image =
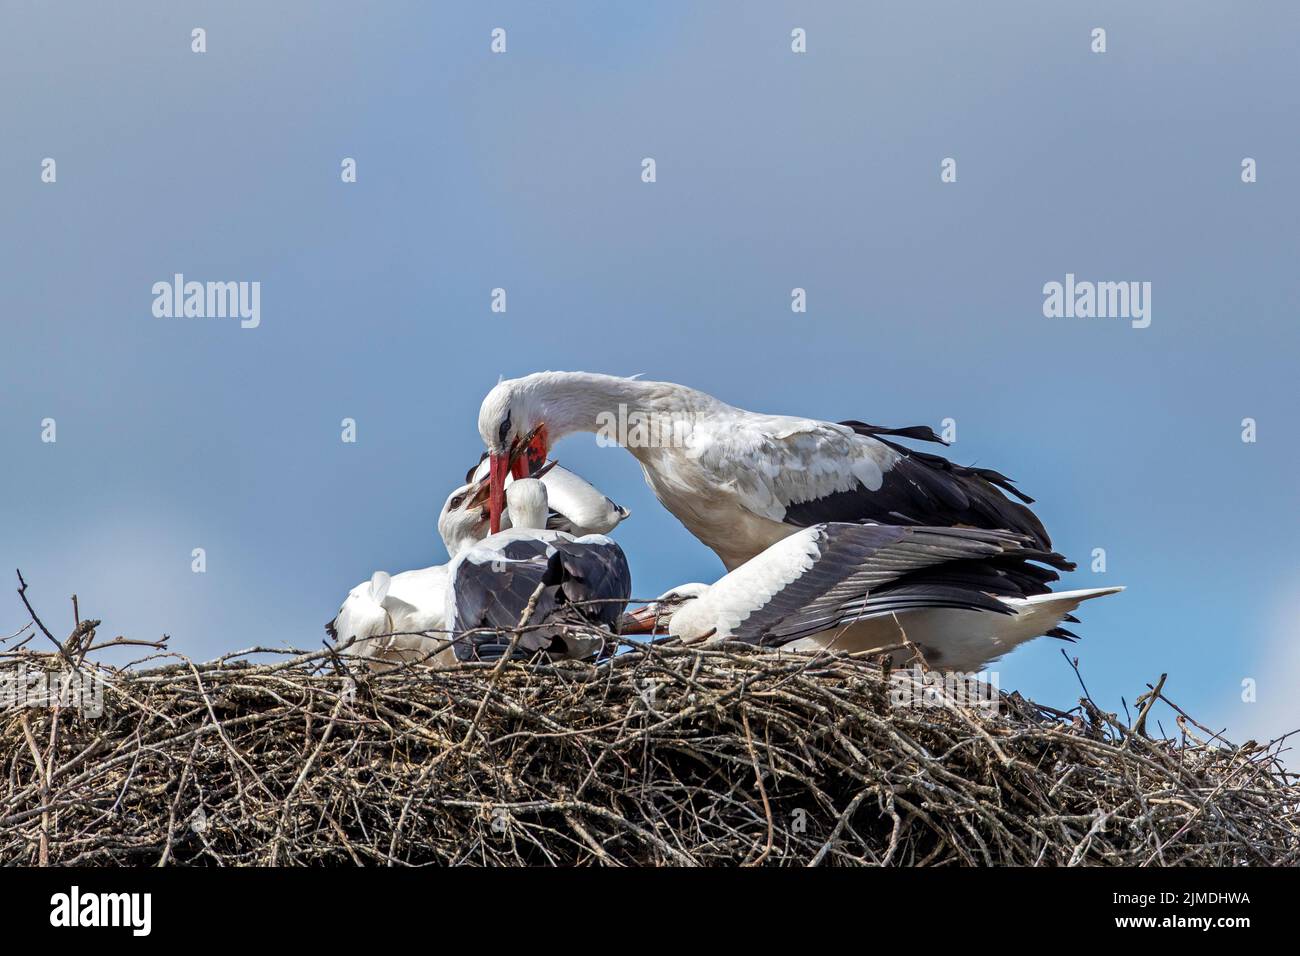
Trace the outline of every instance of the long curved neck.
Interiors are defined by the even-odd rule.
[[[551,444],[573,432],[591,432],[611,444],[624,444],[636,455],[638,442],[626,440],[629,433],[634,433],[639,423],[645,428],[661,429],[678,421],[689,421],[699,414],[727,406],[704,393],[673,383],[645,381],[591,373],[542,373],[546,377],[537,384],[536,401],[539,420],[545,422]]]

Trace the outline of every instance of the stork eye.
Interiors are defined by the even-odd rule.
[[[464,493],[453,497],[449,506],[452,510],[460,507],[465,499]]]
[[[507,440],[511,425],[511,417],[509,412],[498,428],[498,439],[503,445]]]

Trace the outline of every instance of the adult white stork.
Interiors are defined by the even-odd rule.
[[[599,651],[608,642],[590,632],[592,626],[614,631],[631,593],[630,569],[621,547],[603,535],[576,536],[545,527],[549,513],[547,487],[537,479],[517,479],[505,490],[513,528],[492,535],[462,552],[450,565],[445,616],[453,633],[455,653],[462,661],[498,657],[508,648],[511,632],[519,627],[526,610],[532,605],[517,649],[526,656],[544,650],[554,657],[583,659]]]
[[[599,441],[623,445],[637,458],[657,499],[722,560],[729,572],[798,529],[831,521],[1012,530],[1027,537],[1056,568],[1074,567],[1052,551],[1046,529],[1024,503],[1033,502],[996,471],[957,465],[939,456],[911,450],[891,439],[901,437],[943,443],[927,426],[893,430],[856,421],[838,423],[745,411],[686,386],[581,372],[541,372],[498,383],[483,400],[477,425],[489,455],[491,527],[498,528],[507,475],[526,475],[562,437],[575,432],[596,432]]]
[[[623,619],[622,634],[663,631],[687,643],[732,641],[804,651],[888,652],[901,664],[918,652],[933,669],[974,672],[1025,642],[1043,634],[1072,640],[1076,636],[1060,626],[1083,601],[1124,590],[1118,587],[1038,594],[1044,569],[1027,562],[1042,558],[1022,536],[1002,531],[831,523],[813,526],[786,537],[711,585],[684,584]]]
[[[456,659],[446,615],[450,562],[391,575],[377,570],[370,580],[353,588],[326,630],[335,641],[358,638],[348,652],[361,656],[372,669],[385,669],[405,663],[453,664]],[[580,477],[550,462],[536,472],[549,491],[553,491],[550,510],[542,519],[560,528],[595,526],[610,530],[629,514]],[[438,520],[438,530],[451,560],[488,535],[487,480],[470,475],[470,480],[447,496]],[[533,521],[536,517],[528,514],[524,520]],[[510,523],[509,512],[502,519]]]

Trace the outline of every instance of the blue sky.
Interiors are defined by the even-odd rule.
[[[1300,568],[1296,490],[1300,106],[1299,9],[1293,3],[1005,4],[405,4],[37,4],[0,4],[0,302],[7,369],[0,379],[0,554],[6,574],[21,566],[48,621],[70,625],[69,594],[116,634],[172,636],[175,648],[198,658],[253,644],[315,645],[345,591],[379,567],[393,572],[443,560],[433,521],[441,501],[477,455],[476,406],[497,377],[550,367],[633,374],[687,383],[754,410],[905,425],[957,420],[955,459],[1000,468],[1033,494],[1058,547],[1085,565],[1068,586],[1128,585],[1127,593],[1086,607],[1075,653],[1095,698],[1113,710],[1165,670],[1172,699],[1240,739],[1300,726]],[[565,440],[556,456],[634,512],[620,532],[641,596],[720,573],[718,562],[655,503],[630,456],[583,436]],[[151,286],[179,272],[192,279],[260,281],[262,324],[153,317]],[[1152,282],[1152,324],[1043,317],[1042,286],[1065,277]],[[1079,695],[1057,641],[1039,640],[999,664],[1000,684],[1062,707]],[[25,621],[18,600],[0,604],[0,632]],[[1106,574],[1085,570],[1094,547],[1107,549]],[[489,313],[492,288],[507,289],[508,313]],[[492,28],[507,29],[507,54],[489,53]],[[790,312],[793,287],[807,288],[808,313]],[[808,53],[790,52],[791,28],[807,30]],[[191,53],[191,28],[207,29],[207,53]],[[1258,161],[1258,183],[1241,182],[1242,157]],[[340,182],[342,158],[357,159],[358,182]],[[1107,29],[1107,53],[1090,52],[1092,28]],[[939,182],[944,157],[957,159],[957,183]],[[340,442],[342,418],[357,420],[358,442]],[[1242,418],[1258,420],[1258,442],[1241,442]],[[40,182],[43,158],[57,160],[57,183]],[[640,182],[645,156],[657,160],[657,183]],[[206,549],[208,572],[190,572],[194,547]],[[43,418],[57,420],[57,443],[41,442]],[[1257,702],[1241,702],[1245,678],[1257,681]]]

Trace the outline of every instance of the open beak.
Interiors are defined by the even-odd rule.
[[[652,634],[656,632],[658,624],[667,621],[660,618],[657,608],[653,605],[647,605],[639,609],[623,614],[619,623],[619,633],[624,635],[631,634]]]
[[[486,476],[479,480],[471,490],[470,496],[464,507],[471,508],[486,505],[488,501],[490,492],[490,476]]]
[[[501,487],[502,491],[495,513],[491,503],[493,499],[493,475],[498,467],[493,463],[490,467],[489,474],[479,481],[473,490],[467,506],[486,506],[485,514],[491,523],[494,519],[499,532],[500,517],[504,511],[504,499],[505,473],[519,470],[512,465],[509,469],[502,467]],[[528,477],[541,479],[558,463],[551,459],[536,467]]]
[[[513,442],[508,455],[490,455],[489,486],[489,503],[490,533],[499,533],[501,516],[505,508],[505,481],[508,474],[516,479],[535,474],[546,463],[547,439],[546,426],[542,424],[535,427],[524,437]]]

